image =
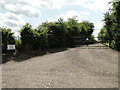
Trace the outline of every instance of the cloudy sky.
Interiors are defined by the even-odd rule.
[[[18,32],[22,26],[23,25],[28,22],[34,26],[32,27],[38,26],[36,25],[40,24],[45,21],[52,22],[50,21],[55,21],[60,17],[64,18],[64,20],[67,20],[67,18],[70,18],[74,16],[78,16],[79,23],[80,22],[84,20],[89,20],[89,21],[94,23],[95,27],[94,33],[93,33],[96,37],[101,28],[102,28],[103,24],[102,20],[105,12],[107,11],[109,6],[108,7],[108,2],[112,0],[1,0],[0,3],[0,25],[1,27],[6,26],[12,29],[15,33],[15,35],[18,35]]]

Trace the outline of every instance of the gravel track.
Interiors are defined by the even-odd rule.
[[[5,64],[2,65],[2,87],[5,88],[117,88],[118,86],[118,52],[111,49],[101,44],[92,44],[91,46],[90,44],[88,48],[86,45],[84,46],[72,48],[69,48],[68,50],[56,53],[43,55],[44,56],[37,56],[29,59],[25,61],[19,62],[9,62]]]

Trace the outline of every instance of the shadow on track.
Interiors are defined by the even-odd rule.
[[[3,62],[1,63],[5,63],[9,61],[13,61],[20,62],[25,61],[31,58],[38,56],[42,56],[48,54],[54,53],[61,52],[68,50],[68,48],[66,47],[64,48],[55,48],[51,49],[39,50],[34,51],[34,50],[27,51],[21,52],[9,52],[5,54],[2,55],[2,60]],[[102,44],[89,44],[88,46],[86,45],[76,45],[72,47],[69,48],[73,48],[88,49],[108,49],[110,48]]]

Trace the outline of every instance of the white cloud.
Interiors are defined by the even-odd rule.
[[[2,5],[1,8],[2,11],[10,12],[14,13],[18,15],[24,15],[28,17],[36,17],[40,16],[40,11],[37,9],[31,6],[29,3],[25,2],[14,2],[10,1],[8,2],[1,2],[0,5]]]
[[[7,0],[4,0],[4,2],[7,2],[5,3],[9,2],[13,3],[12,2],[17,3],[17,6],[19,4],[20,5],[29,5],[35,7],[41,8],[42,7],[53,8],[53,9],[57,8],[58,9],[63,7],[61,6],[68,5],[80,5],[91,10],[98,10],[102,11],[106,10],[107,6],[108,6],[107,3],[108,2],[112,0],[23,0],[25,1],[17,0],[18,1],[14,0],[9,0],[11,1]]]
[[[25,17],[24,19],[21,17],[25,16],[30,18],[33,17],[39,17],[40,15],[40,11],[37,9],[31,6],[27,1],[28,0],[25,0],[21,2],[21,0],[4,0],[4,1],[2,0],[0,3],[0,11],[1,9],[0,16],[0,20],[1,18],[0,22],[0,26],[2,27],[4,26],[10,28],[16,32],[16,29],[17,31],[20,27],[21,26],[25,24]]]
[[[83,20],[87,20],[87,18],[89,15],[89,13],[88,12],[80,11],[69,11],[67,12],[62,14],[57,17],[60,18],[60,17],[64,19],[66,22],[68,19],[69,18],[73,18],[71,17],[77,16],[77,18],[75,18],[79,21],[77,22],[82,22]],[[83,18],[83,16],[84,16],[84,17]]]
[[[107,1],[108,2],[112,0],[23,0],[25,1],[17,0],[18,1],[14,0],[9,0],[11,1],[7,0],[5,0],[1,2],[2,6],[3,9],[13,12],[21,14],[20,13],[27,15],[29,15],[30,12],[32,17],[32,14],[36,16],[39,15],[40,11],[35,8],[36,7],[40,9],[42,7],[44,7],[53,9],[57,8],[56,9],[62,8],[62,6],[67,5],[80,5],[90,10],[101,11],[105,11],[107,9],[108,5]],[[24,13],[27,11],[28,13],[28,14]]]
[[[45,7],[53,9],[57,8],[58,9],[62,7],[62,6],[67,4],[66,1],[67,0],[29,0],[29,4],[30,4],[35,7],[42,8],[40,7]]]
[[[56,9],[54,8],[59,9],[61,8],[65,5],[79,5],[83,6],[83,7],[93,11],[99,11],[103,12],[103,11],[107,10],[108,4],[109,1],[112,1],[110,0],[29,0],[29,4],[30,4],[35,7],[45,7],[53,9]]]
[[[92,14],[92,11],[105,12],[108,8],[108,3],[106,3],[112,0],[23,0],[25,1],[17,0],[1,0],[0,5],[0,9],[2,12],[0,12],[0,25],[3,26],[10,26],[15,29],[17,29],[19,25],[23,25],[25,22],[25,17],[24,19],[20,16],[25,16],[29,18],[35,17],[36,18],[40,17],[41,15],[41,11],[40,13],[41,8],[45,8],[54,9],[61,9],[63,6],[68,5],[77,5],[85,8],[88,9],[89,12],[90,9]],[[58,19],[59,17],[63,17],[65,21],[66,20],[69,18],[72,18],[74,16],[78,16],[79,22],[80,22],[84,19],[88,19],[86,18],[90,15],[89,14],[88,12],[80,11],[79,12],[77,11],[69,11],[67,12],[62,14],[57,17],[54,17]],[[101,23],[97,23],[96,25],[95,23],[95,28],[97,29],[102,27]],[[56,21],[55,20],[50,18],[49,17],[48,22],[52,21]],[[2,13],[3,11],[5,13]],[[85,17],[80,17],[83,16]]]
[[[63,18],[66,22],[68,19],[69,18],[73,18],[71,17],[77,16],[80,21],[81,16],[80,13],[79,13],[75,11],[69,11],[65,13],[64,13],[57,17],[60,18],[60,17]]]
[[[3,13],[5,14],[1,13],[0,14],[1,19],[0,22],[1,27],[4,26],[11,27],[15,28],[13,27],[19,27],[19,26],[24,24],[25,22],[24,21],[20,16],[13,13],[7,12],[9,13]]]
[[[103,26],[103,22],[98,22],[100,23],[96,23],[94,24],[97,29],[100,28],[104,27]]]
[[[17,15],[13,13],[7,12],[9,13],[0,13],[0,27],[6,27],[12,29],[12,32],[15,32],[15,36],[18,36],[19,35],[18,31],[21,29],[19,27],[25,24],[25,21],[19,16],[21,15]]]
[[[96,38],[98,35],[98,34],[103,26],[103,22],[98,22],[100,23],[94,23],[95,29],[93,33],[95,36]]]
[[[83,15],[88,16],[89,14],[90,13],[83,11],[78,12]]]
[[[58,21],[51,18],[47,18],[49,19],[46,21],[51,22],[53,22]]]
[[[8,13],[4,15],[9,19],[18,21],[19,19],[20,21],[20,16],[19,18],[16,14],[12,13]]]
[[[92,0],[93,3],[91,3],[85,4],[84,2],[83,6],[86,8],[87,8],[91,10],[105,12],[108,8],[108,2],[112,0]]]

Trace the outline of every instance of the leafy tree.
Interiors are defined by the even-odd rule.
[[[66,46],[66,32],[67,34],[66,26],[63,20],[60,18],[58,21],[58,22],[53,23],[49,24],[48,29],[48,43],[49,47],[61,47]]]
[[[91,35],[89,39],[91,41],[89,42],[95,43],[96,41],[94,35]]]
[[[33,38],[34,36],[32,27],[28,22],[27,24],[23,26],[20,32],[22,43],[24,46],[28,44],[32,44],[33,42]]]
[[[79,34],[78,22],[79,21],[75,19],[77,18],[72,17],[74,18],[68,18],[68,22],[67,23],[68,27],[66,28],[68,28],[68,32],[71,37],[76,36],[80,35]]]
[[[103,43],[107,43],[109,39],[108,37],[108,33],[107,32],[106,27],[103,27],[99,33],[98,36],[98,40],[99,40]]]
[[[47,45],[47,39],[48,35],[47,34],[47,30],[45,26],[44,25],[40,25],[36,28],[38,29],[32,29],[32,26],[28,23],[25,25],[24,25],[20,32],[21,32],[21,37],[22,45],[27,47],[25,47],[25,48],[29,47],[27,48],[31,49],[29,48],[37,50],[38,49],[42,49],[46,47]]]
[[[62,18],[58,19],[58,21],[56,22],[48,22],[50,23],[46,22],[42,23],[42,25],[39,25],[36,29],[32,29],[32,26],[28,23],[22,27],[21,32],[20,30],[21,34],[21,37],[22,45],[26,47],[31,46],[31,48],[36,49],[40,49],[44,48],[43,49],[47,47],[63,47],[70,46],[75,43],[74,42],[72,38],[73,37],[79,36],[84,38],[84,41],[87,37],[92,40],[95,38],[92,35],[93,29],[94,31],[94,27],[93,23],[91,23],[87,21],[80,23],[78,23],[78,19],[77,21],[75,17],[71,18],[69,18],[68,21],[65,22]]]
[[[10,44],[15,44],[15,40],[13,36],[14,33],[11,32],[11,29],[4,28],[0,28],[0,31],[2,31],[2,52],[8,51],[7,50],[7,45]]]
[[[32,49],[33,44],[34,42],[33,43],[35,35],[34,33],[33,35],[33,30],[31,25],[28,23],[22,27],[20,32],[21,38],[22,47],[26,49]]]
[[[105,21],[106,33],[108,33],[107,38],[108,36],[109,42],[109,46],[111,46],[111,43],[113,39],[113,31],[112,27],[113,21],[113,16],[108,12],[107,12],[104,17],[105,17],[104,20]]]
[[[37,40],[34,41],[37,41],[35,45],[37,44],[39,46],[37,47],[42,49],[46,48],[48,45],[48,31],[46,26],[44,25],[40,25],[37,27],[36,34]]]
[[[114,29],[114,38],[115,44],[115,48],[120,51],[120,1],[113,1],[112,4],[113,8],[112,11],[113,9],[114,21],[114,25],[113,23]]]
[[[105,22],[104,28],[105,26],[106,30],[107,35],[106,33],[104,37],[108,37],[109,45],[109,46],[114,48],[118,50],[120,50],[120,1],[114,1],[114,0],[111,2],[109,3],[112,3],[112,8],[110,8],[108,12],[105,14],[104,19],[104,24]],[[103,31],[101,31],[98,36],[99,38],[101,40],[105,42],[107,40],[105,38],[101,38],[99,37],[103,37],[103,34],[100,33]]]
[[[81,22],[79,27],[80,29],[80,34],[85,41],[87,39],[85,38],[90,38],[92,33],[93,33],[94,29],[94,24],[88,21],[85,21]]]

